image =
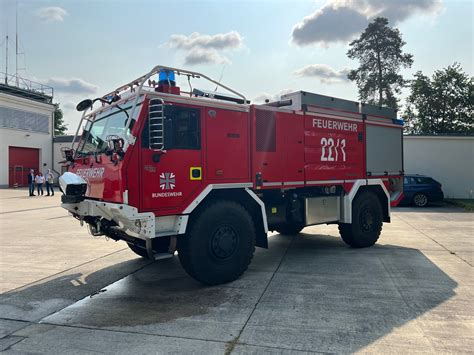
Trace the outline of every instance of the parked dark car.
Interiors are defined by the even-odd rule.
[[[404,199],[402,200],[402,204],[413,204],[414,206],[421,207],[427,206],[430,202],[438,202],[444,200],[444,194],[441,188],[442,186],[439,182],[428,176],[420,175],[404,175]]]

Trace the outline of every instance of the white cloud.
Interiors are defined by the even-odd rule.
[[[185,54],[185,64],[191,65],[202,64],[212,63],[219,64],[230,64],[230,60],[227,58],[221,55],[215,50],[210,50],[194,48]]]
[[[37,10],[36,15],[46,22],[61,22],[65,19],[63,18],[68,15],[68,12],[64,9],[60,7],[44,7]]]
[[[296,91],[292,89],[285,89],[277,92],[278,93],[270,94],[265,92],[261,93],[254,97],[252,101],[255,103],[265,103],[265,100],[269,99],[269,102],[272,102],[280,100],[282,95],[287,94]]]
[[[64,78],[50,78],[44,83],[47,85],[53,87],[55,95],[60,94],[95,94],[98,90],[98,86],[87,82],[85,80],[78,78],[72,78],[68,79]]]
[[[170,36],[169,46],[187,50],[196,48],[221,50],[226,49],[236,49],[242,47],[243,39],[239,33],[235,31],[230,32],[212,35],[206,35],[195,32],[188,36],[180,34],[174,34]]]
[[[373,18],[378,17],[387,17],[392,24],[396,24],[416,14],[424,14],[433,15],[438,13],[442,7],[442,0],[330,0],[327,4],[295,25],[292,32],[292,42],[299,46],[303,46],[319,44],[326,48],[330,43],[341,42],[345,43],[349,41],[362,31]]]
[[[243,39],[241,35],[235,31],[230,32],[211,35],[202,34],[195,32],[188,36],[180,34],[175,34],[171,35],[167,45],[172,48],[175,48],[184,52],[184,58],[185,64],[191,65],[212,63],[217,64],[231,64],[230,60],[222,54],[223,51],[236,50],[243,48]]]
[[[334,4],[330,4],[317,11],[311,15],[304,18],[303,21],[294,26],[292,34],[292,41],[297,45],[302,46],[311,45],[315,43],[319,43],[326,47],[331,42],[346,42],[351,39],[354,34],[362,31],[367,26],[367,18],[357,11],[350,8],[342,7],[338,7]]]
[[[294,74],[299,77],[315,77],[319,78],[321,82],[329,84],[333,83],[346,81],[349,69],[336,70],[329,66],[325,64],[312,64],[304,67],[295,71]]]

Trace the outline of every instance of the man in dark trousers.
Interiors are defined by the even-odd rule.
[[[34,191],[35,184],[35,180],[34,169],[30,169],[30,173],[28,175],[28,180],[29,192],[29,196],[35,196]]]

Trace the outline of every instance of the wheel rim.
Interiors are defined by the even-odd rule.
[[[225,225],[217,228],[210,240],[210,248],[213,255],[215,257],[218,259],[223,260],[230,258],[235,252],[237,250],[238,238],[237,234],[231,226]]]
[[[361,227],[364,231],[368,231],[372,230],[374,223],[375,217],[373,212],[372,209],[367,206],[362,209],[360,214],[359,217],[359,223]]]
[[[426,196],[422,194],[419,194],[414,197],[414,201],[415,205],[420,206],[425,206],[427,203],[427,198]]]

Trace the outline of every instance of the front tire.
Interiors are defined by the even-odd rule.
[[[231,201],[222,201],[211,204],[196,216],[190,227],[189,233],[179,238],[178,243],[178,253],[182,266],[189,275],[204,284],[213,285],[220,284],[232,281],[241,276],[251,262],[255,248],[255,240],[256,234],[253,220],[245,208],[239,204]]]
[[[413,198],[413,204],[417,207],[426,207],[428,204],[428,198],[425,194],[421,193],[417,193]]]
[[[170,239],[169,237],[158,237],[160,238],[155,238],[153,241],[153,250],[154,252],[159,254],[166,253],[169,251]],[[150,259],[149,258],[147,251],[145,247],[145,243],[142,244],[144,245],[139,245],[132,243],[127,242],[128,247],[136,254],[146,259]]]
[[[292,223],[285,223],[287,224],[279,225],[276,229],[276,231],[282,235],[289,236],[299,234],[304,227],[300,224]]]
[[[346,224],[343,223],[339,224],[339,230],[341,237],[345,243],[355,248],[362,248],[374,245],[377,241],[380,235],[382,228],[382,208],[378,197],[373,193],[369,191],[365,191],[358,195],[354,201],[352,207],[352,224]]]

